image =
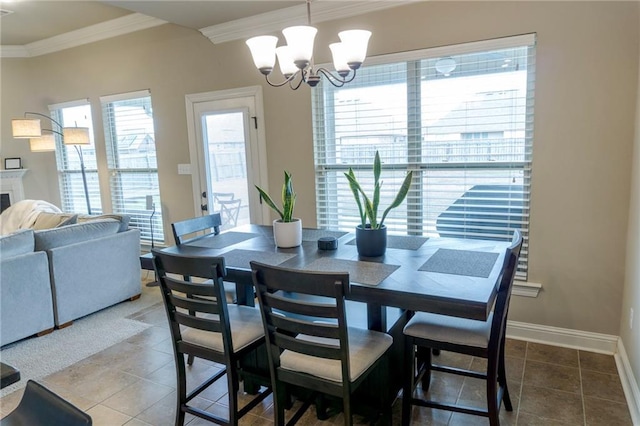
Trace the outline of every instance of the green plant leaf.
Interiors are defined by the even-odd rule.
[[[362,191],[353,171],[350,167],[348,172],[344,174],[348,181],[359,211],[362,227],[364,228],[366,224],[366,215],[363,208],[360,198],[360,194]]]
[[[295,203],[296,195],[293,189],[291,174],[285,170],[284,175],[284,182],[282,190],[283,211],[282,220],[284,222],[291,222],[292,220]]]
[[[396,197],[389,207],[384,211],[380,224],[381,225],[383,224],[386,217],[390,210],[399,206],[403,202],[407,195],[411,185],[412,179],[413,171],[409,171],[406,176],[400,188]]]
[[[276,212],[277,212],[282,220],[284,216],[283,213],[276,205],[266,191],[265,191],[256,185],[255,187],[256,187],[265,203]]]

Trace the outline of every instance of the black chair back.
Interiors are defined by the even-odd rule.
[[[342,364],[342,377],[349,378],[348,345],[347,328],[344,299],[345,292],[349,285],[349,273],[303,272],[291,269],[275,267],[251,261],[254,280],[265,327],[265,334],[274,376],[287,382],[286,377],[289,373],[279,370],[281,351],[288,350],[321,358],[340,360]],[[336,339],[337,346],[294,338],[299,334],[323,338]]]
[[[171,224],[174,238],[176,244],[179,245],[183,244],[192,238],[184,238],[200,232],[205,231],[213,232],[216,235],[220,233],[220,227],[223,223],[219,212],[207,215],[176,222]]]
[[[211,359],[206,352],[200,351],[198,347],[183,341],[181,335],[181,325],[200,330],[221,333],[225,352],[231,353],[232,344],[228,318],[228,311],[222,279],[226,273],[224,263],[224,258],[205,256],[200,257],[186,256],[164,253],[158,250],[153,250],[154,262],[170,325],[170,329],[174,343],[178,352],[190,354],[207,359]],[[197,283],[208,279],[207,283]],[[212,314],[204,318],[204,314]]]

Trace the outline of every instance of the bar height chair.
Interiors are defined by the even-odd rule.
[[[274,394],[274,407],[275,425],[280,426],[285,424],[285,407],[289,405],[289,394],[292,387],[302,387],[313,392],[286,424],[295,424],[302,416],[316,395],[327,394],[343,399],[344,424],[352,425],[352,394],[364,381],[367,376],[378,368],[388,369],[387,353],[393,342],[392,336],[379,332],[347,327],[344,298],[349,286],[349,273],[308,272],[271,266],[252,261],[251,267],[262,315],[268,349],[269,366]],[[385,399],[385,389],[380,389],[380,401],[372,401],[376,406],[376,411],[381,411],[386,421],[390,421],[390,404]],[[388,370],[382,370],[382,376],[387,377]],[[324,414],[321,407],[319,413]]]
[[[169,323],[174,352],[178,383],[177,396],[176,425],[183,425],[186,413],[223,425],[237,425],[239,420],[271,393],[269,379],[266,374],[266,366],[261,370],[257,359],[266,359],[264,331],[259,310],[252,307],[227,304],[223,288],[223,278],[225,274],[224,258],[205,256],[200,257],[176,255],[153,250],[154,262]],[[229,399],[229,420],[189,405],[192,399],[226,374]],[[189,393],[187,391],[185,357],[196,357],[223,364],[225,368],[206,380]],[[252,385],[264,384],[267,388],[257,393],[242,409],[237,405],[240,379],[251,379]],[[201,283],[197,280],[210,280]]]
[[[493,311],[485,322],[423,312],[416,312],[404,328],[405,346],[405,354],[403,378],[402,421],[403,426],[409,425],[413,405],[488,417],[491,426],[499,426],[499,411],[503,401],[507,411],[513,411],[507,386],[504,349],[507,313],[518,259],[522,243],[522,237],[519,231],[515,231],[510,245],[506,250],[502,270],[497,282],[497,296]],[[486,410],[477,408],[443,403],[414,397],[413,392],[418,381],[422,380],[424,395],[428,391],[431,371],[437,371],[486,380]],[[485,373],[432,364],[432,351],[449,351],[487,359],[487,367]],[[414,370],[416,361],[416,348],[419,352],[417,376]]]

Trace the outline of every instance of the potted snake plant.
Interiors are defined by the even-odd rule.
[[[286,248],[296,247],[302,244],[302,223],[301,219],[293,217],[293,213],[296,199],[296,194],[293,188],[292,178],[290,172],[284,171],[284,181],[281,194],[282,202],[282,208],[278,207],[266,191],[256,185],[256,188],[267,205],[281,217],[273,221],[273,225],[274,239],[277,247]]]
[[[386,252],[387,238],[387,229],[384,221],[391,210],[401,205],[407,195],[411,185],[413,172],[409,171],[405,177],[394,200],[384,211],[379,221],[378,214],[381,188],[382,184],[380,180],[381,170],[381,163],[379,152],[376,151],[373,167],[374,183],[374,187],[373,194],[371,198],[367,195],[358,182],[352,167],[345,174],[359,210],[361,222],[356,228],[356,244],[358,252],[361,256],[370,257],[375,257],[382,256]]]

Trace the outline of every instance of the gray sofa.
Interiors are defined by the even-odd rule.
[[[37,334],[68,325],[74,320],[123,301],[135,298],[141,294],[139,229],[128,229],[128,223],[113,219],[99,219],[86,221],[50,229],[26,230],[0,238],[0,346]]]

